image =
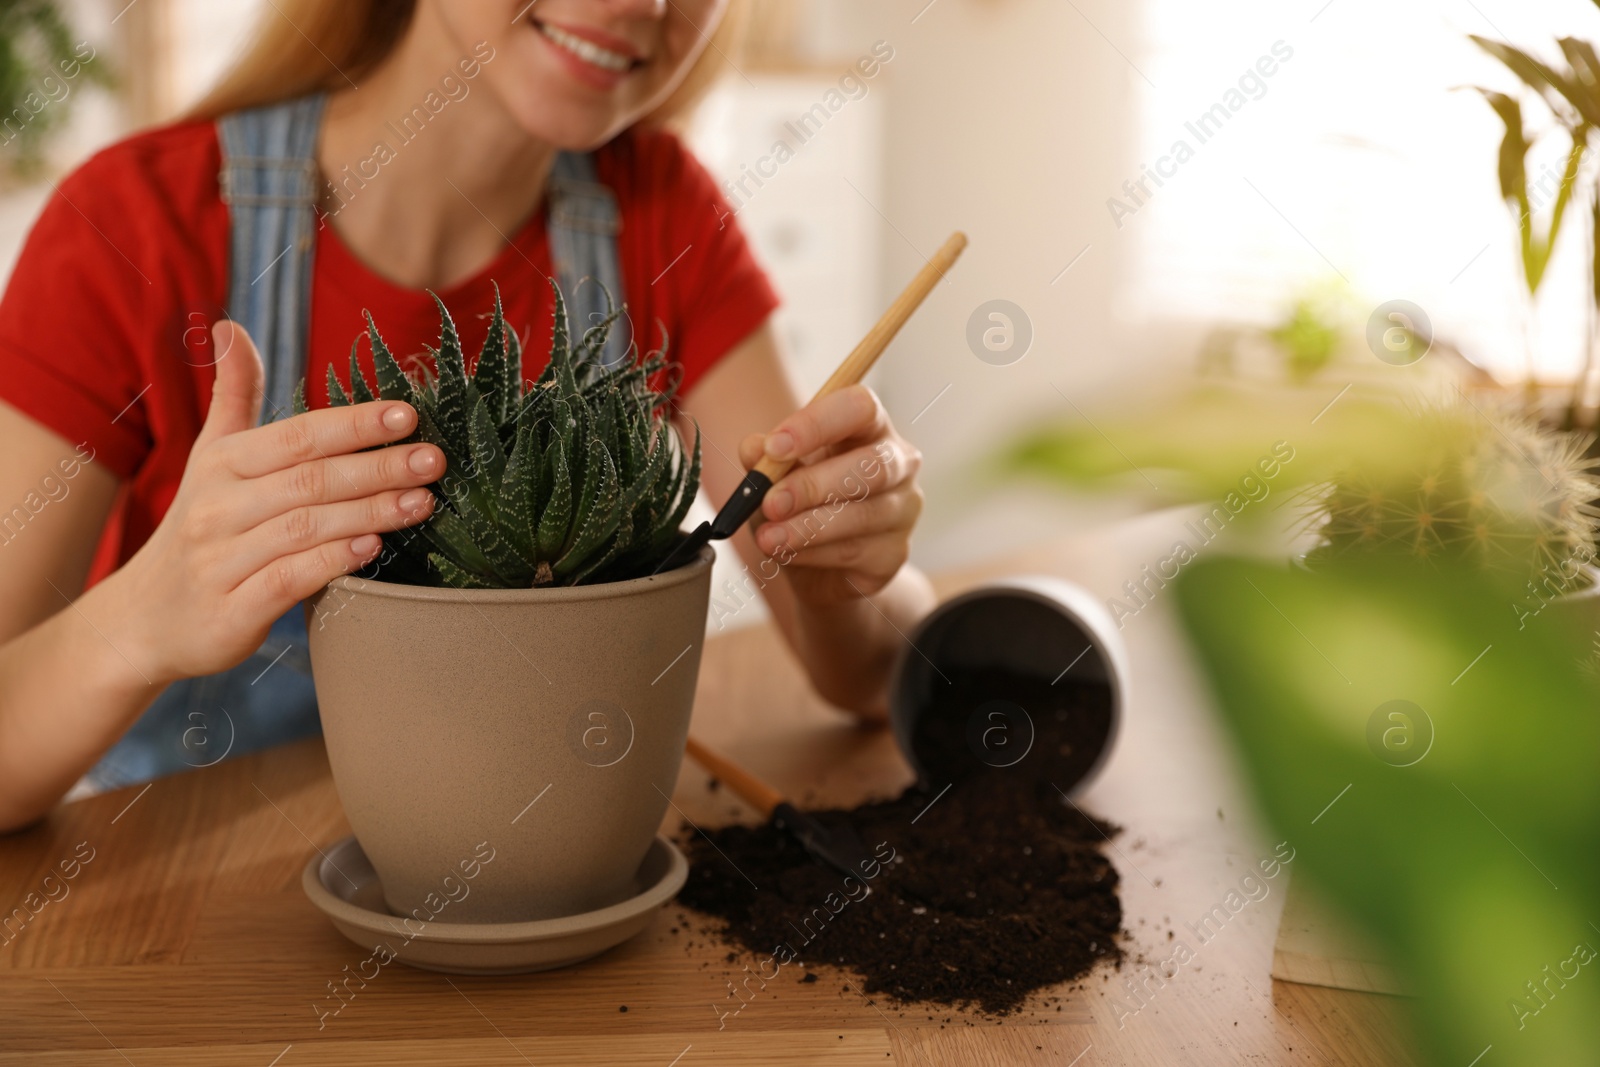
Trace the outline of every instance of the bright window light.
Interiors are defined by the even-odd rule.
[[[1578,204],[1566,222],[1530,325],[1511,216],[1499,197],[1495,159],[1504,128],[1472,85],[1521,95],[1529,127],[1543,130],[1527,166],[1530,185],[1560,170],[1567,147],[1565,136],[1511,75],[1467,39],[1468,33],[1498,39],[1559,61],[1555,38],[1567,34],[1600,41],[1600,12],[1579,0],[1463,0],[1396,4],[1389,0],[1214,0],[1147,0],[1143,75],[1139,165],[1166,172],[1159,186],[1147,177],[1148,197],[1123,194],[1122,231],[1133,231],[1138,250],[1128,312],[1193,320],[1262,323],[1276,320],[1295,294],[1342,277],[1364,307],[1397,298],[1411,300],[1428,312],[1435,332],[1508,381],[1526,375],[1525,352],[1536,352],[1534,371],[1541,380],[1571,378],[1582,364],[1586,315],[1588,211]]]

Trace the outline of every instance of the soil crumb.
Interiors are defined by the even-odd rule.
[[[715,919],[724,940],[760,958],[746,970],[770,982],[785,965],[831,963],[858,977],[858,992],[905,1004],[929,1002],[1003,1016],[1017,1012],[1032,992],[1081,978],[1102,961],[1121,962],[1118,875],[1102,850],[1118,828],[1087,815],[1063,794],[1089,768],[1110,730],[1109,694],[1104,687],[985,673],[960,678],[944,689],[917,732],[916,747],[933,785],[848,811],[813,811],[822,822],[848,821],[876,857],[855,880],[814,861],[790,836],[770,824],[695,831],[685,843],[692,869],[678,901]]]

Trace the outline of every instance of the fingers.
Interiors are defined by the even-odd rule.
[[[359,569],[378,556],[382,548],[382,538],[369,533],[351,539],[327,542],[306,550],[276,559],[252,575],[238,587],[237,593],[245,598],[244,603],[257,605],[261,614],[269,618],[277,617],[302,600],[314,594],[335,578]]]
[[[323,545],[344,543],[366,534],[392,532],[423,521],[431,515],[435,504],[433,493],[424,487],[409,490],[385,492],[361,499],[293,509],[270,519],[246,533],[229,551],[227,580],[242,583],[251,575],[275,560],[311,550]]]
[[[432,444],[398,445],[373,451],[313,460],[231,487],[228,503],[242,531],[294,509],[368,497],[386,490],[402,490],[437,482],[443,475],[446,463],[443,453]]]
[[[921,454],[904,442],[885,438],[871,445],[795,468],[768,491],[761,511],[768,521],[780,521],[839,499],[857,499],[889,490],[912,478],[920,466]]]
[[[865,386],[858,384],[814,400],[786,419],[767,436],[764,446],[765,454],[772,459],[781,460],[807,456],[819,449],[831,446],[849,446],[886,436],[891,430],[887,415],[875,394]]]
[[[244,328],[229,320],[221,320],[213,326],[212,335],[216,356],[214,363],[215,377],[211,402],[204,424],[196,440],[196,447],[255,427],[260,410],[264,388],[264,369],[255,345]]]
[[[764,447],[767,435],[760,433],[753,433],[746,436],[740,443],[738,447],[738,456],[740,464],[747,471],[755,467],[757,463],[765,454]]]
[[[864,588],[868,584],[879,587],[895,574],[909,559],[909,542],[902,531],[858,538],[802,549],[786,559],[784,566],[846,571],[861,577],[857,584]]]
[[[240,478],[256,478],[314,460],[326,459],[401,440],[411,434],[417,423],[416,411],[401,401],[377,401],[345,407],[321,409],[238,434],[219,442],[224,464]]]
[[[912,488],[852,500],[842,497],[832,506],[823,506],[803,512],[786,521],[765,523],[755,531],[757,545],[767,556],[777,556],[785,548],[805,555],[820,547],[889,534],[907,541],[924,505],[921,492]]]

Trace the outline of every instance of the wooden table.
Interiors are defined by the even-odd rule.
[[[1060,1006],[996,1022],[942,1010],[897,1009],[844,990],[844,981],[779,979],[719,1031],[717,1007],[728,1005],[725,979],[742,971],[721,946],[685,932],[672,904],[641,937],[592,962],[562,972],[507,978],[461,978],[390,966],[318,1029],[329,984],[365,957],[304,898],[299,873],[315,849],[348,834],[320,741],[310,741],[62,807],[43,826],[0,841],[0,908],[18,907],[62,859],[94,849],[63,897],[48,904],[0,950],[0,1066],[131,1065],[290,1067],[336,1064],[639,1064],[655,1067],[758,1063],[930,1064],[1410,1064],[1402,1039],[1404,1001],[1271,981],[1271,951],[1286,878],[1281,875],[1203,945],[1189,929],[1273,849],[1252,821],[1178,636],[1159,602],[1129,621],[1125,632],[1134,669],[1125,725],[1116,755],[1081,804],[1125,827],[1111,855],[1121,874],[1130,959],[1147,958],[1153,970],[1183,942],[1193,955],[1133,1001],[1125,983],[1141,975],[1136,964],[1095,973]],[[811,695],[771,629],[761,626],[710,639],[704,654],[695,731],[780,787],[813,801],[846,802],[897,790],[909,777],[888,735],[855,729]],[[1013,557],[1004,566],[946,580],[946,594],[1001,572],[1055,573],[1109,596],[1170,544],[1182,523],[1170,513]],[[730,796],[686,763],[674,797],[685,816],[703,825],[749,817]]]

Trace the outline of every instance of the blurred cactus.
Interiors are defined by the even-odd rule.
[[[1480,406],[1465,398],[1459,403],[1429,407],[1416,414],[1421,429],[1409,458],[1386,464],[1381,470],[1352,469],[1309,491],[1312,503],[1307,522],[1321,538],[1309,561],[1397,551],[1430,562],[1465,562],[1519,580],[1561,572],[1574,577],[1578,565],[1594,561],[1599,512],[1593,503],[1600,495],[1595,462],[1585,457],[1588,438],[1547,429],[1531,418],[1505,406]]]

